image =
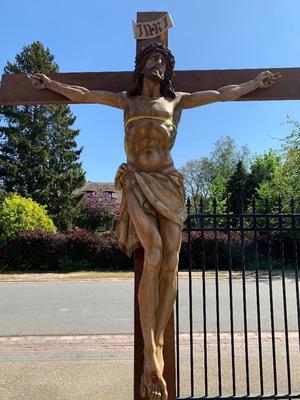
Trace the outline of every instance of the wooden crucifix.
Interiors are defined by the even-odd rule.
[[[182,228],[185,217],[185,202],[182,178],[174,166],[170,152],[176,138],[177,128],[182,110],[218,101],[243,100],[299,99],[300,91],[295,82],[299,69],[280,69],[283,78],[279,84],[272,86],[279,77],[278,69],[267,73],[260,70],[203,71],[177,71],[173,81],[174,91],[171,81],[175,59],[167,47],[167,32],[162,32],[155,39],[138,40],[135,74],[128,72],[116,72],[36,75],[30,78],[20,75],[4,75],[0,91],[0,104],[12,105],[21,104],[98,103],[123,109],[125,116],[125,147],[127,155],[127,163],[122,164],[117,172],[116,183],[123,193],[118,230],[119,245],[128,256],[136,249],[135,257],[135,385],[134,400],[146,397],[156,400],[175,400],[175,372],[173,319],[172,312],[176,291],[176,276]],[[167,13],[138,13],[138,22],[151,21],[164,17]],[[149,30],[159,31],[159,25],[149,25]],[[145,251],[136,250],[142,246]]]

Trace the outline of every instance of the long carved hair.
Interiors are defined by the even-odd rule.
[[[151,53],[156,52],[160,53],[165,57],[166,61],[166,70],[163,81],[160,84],[160,90],[161,94],[165,97],[175,98],[175,93],[172,84],[171,80],[173,73],[175,63],[175,59],[173,55],[169,49],[164,45],[157,42],[153,42],[140,50],[136,57],[135,61],[134,80],[134,87],[128,91],[129,96],[133,96],[140,95],[142,91],[143,79],[143,75],[142,71],[144,67],[147,60]]]

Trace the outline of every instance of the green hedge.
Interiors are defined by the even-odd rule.
[[[5,246],[0,249],[0,267],[2,271],[33,271],[66,272],[80,270],[95,270],[102,271],[133,270],[133,260],[124,255],[118,248],[116,236],[112,234],[96,234],[81,229],[68,232],[64,234],[40,230],[21,232],[10,238]],[[191,235],[191,264],[194,269],[200,269],[204,259],[207,269],[214,269],[217,255],[219,269],[228,269],[230,256],[231,257],[233,269],[237,270],[241,269],[243,259],[241,250],[242,246],[239,234],[230,234],[231,254],[229,248],[228,236],[220,232],[216,235],[212,232],[204,232],[203,237],[205,246],[203,251],[203,242],[201,233],[194,231]],[[246,269],[253,269],[255,265],[255,243],[252,236],[246,234],[243,244],[245,252]],[[260,268],[267,268],[268,246],[267,235],[258,235],[257,245],[259,256]],[[189,248],[186,233],[184,233],[180,255],[179,269],[187,269],[188,263]],[[272,260],[275,266],[280,266],[280,237],[273,234],[270,241],[272,248]],[[285,246],[286,266],[293,265],[293,240],[287,235],[284,240]],[[300,242],[298,238],[298,250],[300,247]]]
[[[99,235],[83,230],[78,230],[70,231],[65,234],[57,234],[41,230],[21,232],[15,235],[8,241],[6,246],[0,249],[0,262],[2,271],[34,271],[65,272],[79,270],[99,270],[103,271],[114,270],[132,270],[132,260],[124,255],[117,247],[117,241],[115,235],[105,234]]]

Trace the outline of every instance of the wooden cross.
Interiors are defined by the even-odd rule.
[[[217,89],[223,86],[245,82],[254,78],[261,72],[267,69],[209,70],[175,71],[175,76],[173,80],[173,85],[176,91],[191,92],[212,89]],[[3,74],[0,91],[0,105],[21,105],[44,104],[72,104],[73,102],[65,97],[49,90],[41,91],[34,89],[31,85],[30,81],[25,75],[19,74],[15,75],[11,74]],[[107,90],[117,92],[128,90],[133,84],[133,76],[132,72],[124,71],[126,72],[64,73],[57,73],[49,74],[49,77],[63,83],[74,85],[83,86],[91,90]],[[259,89],[242,97],[237,101],[250,100],[296,100],[300,99],[300,68],[269,68],[271,72],[281,72],[282,78],[272,87],[265,90]],[[137,12],[137,22],[151,21],[159,18],[166,14],[165,12]],[[168,36],[166,31],[159,36],[153,39],[141,40],[137,41],[137,51],[143,46],[151,42],[156,41],[168,44]]]
[[[217,89],[223,86],[245,82],[254,78],[265,69],[245,69],[241,70],[210,70],[176,71],[173,83],[176,91],[192,92],[210,89]],[[37,90],[33,88],[30,81],[25,75],[19,74],[15,75],[9,74],[3,74],[0,90],[0,105],[64,104],[72,104],[73,102],[65,97],[49,90]],[[49,74],[49,77],[63,83],[85,87],[91,90],[105,90],[117,92],[128,90],[133,84],[133,72],[97,72],[95,73],[63,73]],[[240,101],[247,100],[293,100],[300,99],[300,68],[280,68],[282,79],[268,90],[256,90],[239,99]],[[135,365],[134,400],[140,400],[139,390],[140,376],[143,369],[143,341],[139,318],[137,295],[143,264],[143,251],[140,249],[135,252],[134,260],[135,268]],[[172,315],[165,333],[165,376],[169,393],[169,400],[176,400],[175,379],[175,354],[174,331],[174,319]],[[137,12],[137,22],[145,22],[157,20],[167,14],[166,12]],[[168,46],[168,35],[166,30],[155,39],[137,40],[137,51],[143,46],[156,40]],[[278,72],[280,69],[268,69],[272,72]]]

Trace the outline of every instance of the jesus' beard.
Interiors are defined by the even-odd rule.
[[[157,83],[161,83],[164,79],[164,74],[158,69],[146,69],[143,71],[144,77],[145,77],[150,80]]]

